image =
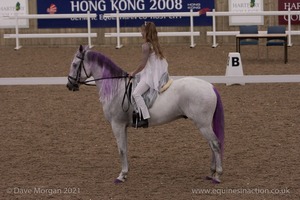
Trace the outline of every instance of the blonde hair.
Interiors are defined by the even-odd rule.
[[[159,56],[160,59],[164,58],[164,56],[161,48],[160,45],[158,38],[157,30],[156,29],[156,25],[152,22],[144,22],[146,23],[142,25],[142,29],[144,32],[145,33],[144,38],[146,41],[147,42],[151,43],[154,51],[157,56]]]

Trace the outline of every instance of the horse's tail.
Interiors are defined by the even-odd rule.
[[[215,92],[217,98],[217,102],[216,107],[213,118],[213,130],[218,139],[220,144],[221,155],[223,158],[224,146],[224,112],[222,103],[220,95],[217,90],[218,89],[214,88],[214,92]]]

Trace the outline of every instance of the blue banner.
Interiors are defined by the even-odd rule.
[[[214,0],[37,0],[37,14],[64,14],[87,13],[87,11],[97,14],[97,17],[91,20],[91,27],[116,27],[116,19],[106,19],[103,17],[105,13],[116,13],[117,9],[121,13],[145,13],[168,12],[189,12],[191,8],[195,12],[199,12],[200,16],[198,17],[194,17],[194,26],[212,26],[212,17],[206,17],[205,12],[214,9]],[[121,27],[138,27],[145,21],[153,21],[158,26],[190,26],[190,17],[177,17],[147,17],[149,18],[136,17],[121,19],[120,22]],[[86,19],[78,18],[73,18],[69,19],[38,19],[38,28],[79,28],[86,27],[87,25]]]

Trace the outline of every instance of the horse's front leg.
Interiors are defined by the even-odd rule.
[[[122,169],[118,177],[115,181],[115,183],[120,183],[125,181],[127,177],[128,169],[127,147],[127,131],[126,124],[120,124],[112,122],[112,129],[116,139],[119,153],[121,159]]]

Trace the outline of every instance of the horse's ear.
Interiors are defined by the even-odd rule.
[[[84,46],[80,45],[79,50],[80,53],[84,52],[83,51],[83,47]]]

